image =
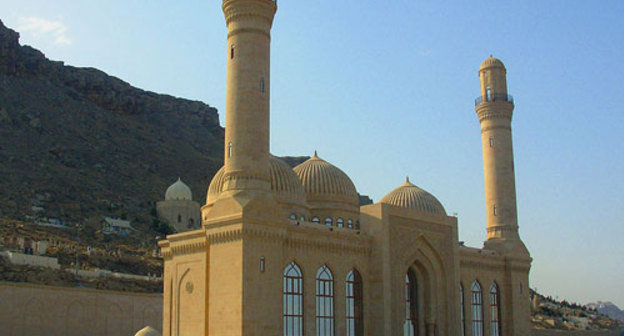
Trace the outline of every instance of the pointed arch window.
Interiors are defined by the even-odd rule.
[[[500,311],[500,296],[499,289],[496,283],[493,283],[490,292],[490,327],[492,336],[501,336]]]
[[[313,216],[312,222],[314,223],[318,223],[316,224],[320,223],[320,219],[319,218],[315,216],[314,218]]]
[[[332,218],[329,218],[329,217],[325,219],[325,225],[328,226],[332,226],[333,222]]]
[[[337,226],[341,228],[344,227],[344,220],[342,218],[338,218],[337,221]]]
[[[297,264],[293,260],[285,269],[283,275],[283,336],[304,336],[303,327],[303,279],[301,270]]]
[[[362,278],[357,270],[353,269],[348,274],[346,280],[346,336],[360,336],[364,335],[363,330],[363,301],[362,297],[363,293],[362,288]]]
[[[475,280],[472,285],[471,288],[472,324],[473,336],[483,336],[483,310],[482,293],[481,286],[478,281]]]
[[[406,313],[405,322],[403,327],[404,331],[404,336],[414,336],[418,335],[418,317],[417,282],[415,274],[413,270],[409,269],[405,277],[405,287],[406,309]]]
[[[461,336],[465,336],[466,335],[465,330],[465,311],[464,294],[464,290],[463,285],[460,281],[460,307],[461,313],[460,311],[461,317]]]
[[[353,221],[352,219],[348,219],[347,222],[347,227],[349,228],[353,228]]]
[[[333,276],[331,271],[325,264],[317,271],[316,278],[316,336],[334,336],[334,299]]]

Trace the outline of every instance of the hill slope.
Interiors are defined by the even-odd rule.
[[[165,190],[179,175],[193,190],[194,196],[201,204],[210,178],[222,164],[223,128],[219,126],[217,110],[207,104],[144,91],[95,69],[66,66],[61,62],[50,61],[39,51],[27,46],[19,46],[19,34],[5,27],[0,20],[0,177],[0,217],[16,217],[27,212],[34,205],[43,206],[47,216],[74,219],[85,218],[95,213],[122,214],[148,214],[151,202],[163,199]]]

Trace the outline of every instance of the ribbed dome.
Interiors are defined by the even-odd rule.
[[[306,161],[295,167],[294,171],[299,177],[309,201],[311,197],[319,201],[319,198],[325,198],[329,201],[343,201],[351,205],[359,207],[359,198],[355,186],[349,177],[341,170],[333,165],[318,157],[315,151],[314,156]]]
[[[279,201],[287,203],[301,204],[305,204],[305,198],[303,188],[300,180],[289,165],[275,156],[271,155],[269,160],[271,183],[271,189],[277,197]],[[207,196],[207,204],[212,204],[217,199],[223,188],[225,167],[221,167],[214,176],[209,186]]]
[[[160,333],[155,329],[149,326],[146,327],[138,331],[135,335],[136,336],[160,336]]]
[[[210,182],[207,194],[207,198],[206,203],[211,204],[215,202],[222,190],[224,182],[224,173],[225,171],[224,166],[217,171],[213,177],[212,181]]]
[[[446,215],[446,212],[442,205],[433,195],[411,183],[407,178],[406,182],[382,198],[380,202],[383,203],[405,208],[413,209],[436,215]]]
[[[192,200],[192,195],[191,190],[184,182],[183,183],[179,177],[178,180],[167,189],[165,195],[165,200]]]
[[[491,55],[490,56],[490,57],[483,61],[480,67],[480,70],[485,70],[483,69],[495,67],[505,69],[503,62],[496,58]]]

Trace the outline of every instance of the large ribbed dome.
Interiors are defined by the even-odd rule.
[[[270,168],[271,188],[272,192],[277,196],[278,201],[296,204],[305,204],[305,198],[303,188],[300,180],[289,165],[275,156],[271,155],[269,161]],[[207,204],[212,204],[217,199],[223,188],[225,167],[221,167],[214,176],[209,186],[207,196]]]
[[[183,183],[179,177],[178,180],[167,189],[165,195],[165,200],[192,200],[192,195],[191,190],[184,182]]]
[[[411,183],[407,178],[406,182],[382,198],[380,202],[383,203],[405,208],[413,209],[436,215],[446,215],[446,212],[442,205],[433,195]]]
[[[299,176],[308,200],[314,199],[318,201],[325,199],[329,201],[342,201],[354,206],[359,207],[359,198],[355,186],[349,177],[341,170],[333,165],[318,157],[315,151],[314,156],[294,168],[294,172]]]

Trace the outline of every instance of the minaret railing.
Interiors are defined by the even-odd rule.
[[[479,106],[483,103],[490,102],[507,102],[513,105],[514,105],[514,100],[512,95],[506,94],[492,94],[492,95],[488,97],[480,96],[475,99],[475,106]]]

